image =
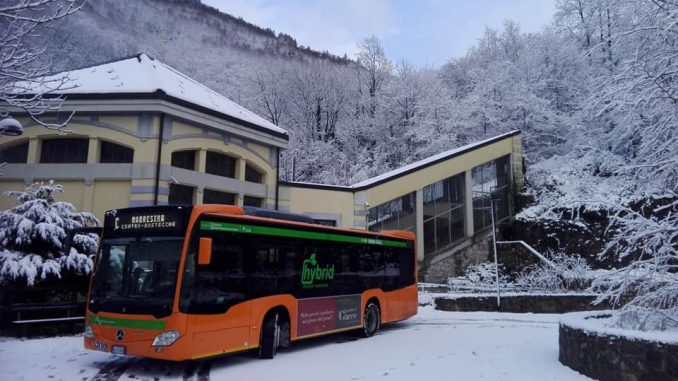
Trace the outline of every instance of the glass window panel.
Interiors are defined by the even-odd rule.
[[[236,195],[232,193],[222,192],[214,190],[205,189],[203,193],[203,203],[235,205]]]
[[[233,158],[226,155],[208,151],[206,154],[206,166],[205,171],[206,173],[221,176],[232,178],[235,178],[235,169],[236,159]]]
[[[253,167],[249,165],[246,165],[245,176],[245,181],[258,183],[262,183],[263,176],[262,173]]]
[[[51,139],[42,141],[42,143],[40,163],[87,163],[88,150],[89,144],[89,139],[77,138],[64,138],[62,139]]]
[[[416,194],[412,192],[401,197],[373,207],[368,210],[368,230],[372,231],[387,230],[414,230],[415,222],[415,204]]]
[[[244,196],[243,202],[243,206],[262,207],[263,199],[261,198],[250,196]]]
[[[118,144],[113,143],[104,141],[101,141],[100,158],[100,163],[133,163],[133,150]]]
[[[195,170],[195,161],[196,151],[192,150],[187,151],[180,151],[172,153],[171,164],[173,167],[177,167],[186,169],[191,170]]]
[[[27,163],[28,148],[29,142],[24,143],[18,144],[4,148],[0,152],[0,163]]]
[[[171,205],[189,205],[193,204],[194,187],[184,185],[174,184],[170,184],[169,191],[168,203]]]

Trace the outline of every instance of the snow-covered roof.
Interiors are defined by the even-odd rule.
[[[169,96],[245,122],[260,127],[277,135],[288,135],[285,130],[241,106],[213,90],[173,68],[143,53],[133,57],[76,70],[56,74],[52,78],[67,76],[68,82],[60,89],[54,92],[65,95],[74,94],[83,95],[148,94],[162,92]],[[48,78],[45,82],[50,83]]]
[[[303,188],[311,188],[353,192],[362,190],[369,187],[378,185],[438,163],[444,161],[451,159],[454,157],[513,136],[520,134],[520,130],[514,130],[509,132],[476,142],[449,150],[385,173],[348,186],[322,184],[309,182],[285,181],[279,181],[279,184]]]
[[[451,158],[458,155],[481,147],[520,133],[518,130],[514,130],[507,133],[466,145],[437,154],[430,157],[404,166],[375,177],[353,184],[351,187],[358,189],[378,184],[417,170],[421,168],[426,167]]]

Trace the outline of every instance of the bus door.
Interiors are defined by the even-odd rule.
[[[198,238],[211,238],[212,250],[209,264],[198,265],[197,246],[186,260],[182,297],[187,305],[189,331],[193,332],[193,353],[198,357],[245,349],[249,347],[250,305],[247,301],[247,287],[245,241],[240,234],[219,231],[199,230]]]

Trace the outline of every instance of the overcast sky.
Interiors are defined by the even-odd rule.
[[[550,22],[555,11],[555,0],[314,0],[202,0],[207,4],[218,8],[224,12],[244,19],[261,27],[288,34],[295,38],[300,45],[309,46],[315,50],[326,50],[337,55],[347,54],[354,59],[357,41],[374,34],[382,41],[388,57],[394,61],[405,60],[420,66],[438,67],[451,58],[462,56],[471,45],[481,36],[485,26],[501,29],[504,19],[511,19],[519,23],[524,32],[537,31]]]

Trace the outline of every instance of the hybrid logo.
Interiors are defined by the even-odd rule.
[[[327,287],[329,284],[325,281],[333,280],[335,269],[334,265],[320,266],[316,259],[316,253],[312,253],[309,258],[303,261],[301,282],[303,287],[308,288],[319,287]],[[324,281],[326,283],[318,283]]]

